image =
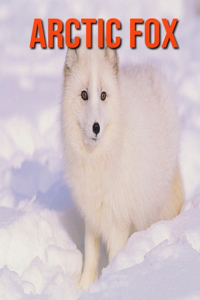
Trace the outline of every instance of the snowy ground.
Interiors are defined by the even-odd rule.
[[[40,1],[35,0],[7,1],[0,0],[0,154],[0,300],[72,300],[77,298],[86,299],[200,299],[200,81],[200,4],[198,0],[155,1],[135,0],[121,1],[107,0],[106,5],[101,1],[52,1],[48,0]],[[142,61],[151,61],[167,73],[176,90],[180,114],[182,133],[180,156],[187,201],[181,214],[172,221],[162,221],[155,224],[145,231],[136,233],[130,238],[126,246],[103,271],[99,281],[90,287],[89,292],[80,292],[75,288],[82,269],[83,233],[83,223],[73,205],[69,193],[62,180],[62,162],[59,139],[59,106],[61,97],[62,71],[66,50],[41,50],[39,46],[34,50],[29,49],[33,20],[39,17],[43,19],[45,27],[48,18],[56,17],[64,21],[72,17],[79,19],[86,17],[118,18],[124,27],[120,34],[123,40],[119,53],[120,63],[126,63]],[[153,17],[159,20],[164,17],[170,19],[178,17],[179,23],[175,33],[180,49],[174,50],[169,46],[167,50],[148,50],[144,45],[144,39],[138,39],[137,50],[129,50],[129,18],[146,18]],[[100,264],[105,265],[105,257]]]

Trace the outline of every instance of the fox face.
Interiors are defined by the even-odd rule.
[[[76,129],[74,138],[87,145],[94,147],[105,140],[106,132],[108,133],[116,121],[116,116],[115,116],[119,109],[119,98],[118,69],[118,61],[116,51],[108,48],[104,49],[97,49],[99,48],[90,49],[82,46],[76,50],[68,49],[64,71],[64,91],[63,104],[65,112],[64,117],[65,118],[69,128],[72,127]]]

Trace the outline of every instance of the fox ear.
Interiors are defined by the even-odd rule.
[[[117,51],[116,49],[112,49],[107,46],[106,45],[105,51],[105,55],[108,59],[112,65],[114,69],[116,72],[117,74],[118,70],[118,58]]]
[[[77,49],[74,49],[68,48],[67,53],[65,64],[65,69],[71,69],[71,68],[73,65],[78,59],[78,54]]]

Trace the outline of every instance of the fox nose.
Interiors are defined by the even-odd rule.
[[[97,136],[100,131],[100,127],[99,123],[96,123],[96,121],[93,125],[93,131]]]

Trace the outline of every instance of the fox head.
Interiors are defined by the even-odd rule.
[[[63,98],[63,110],[62,115],[64,131],[64,134],[68,135],[68,141],[71,140],[71,145],[77,145],[91,149],[94,149],[97,145],[107,143],[108,135],[112,140],[112,131],[117,121],[116,116],[119,112],[119,96],[120,90],[118,76],[118,59],[116,50],[111,49],[107,47],[104,49],[99,49],[96,45],[91,49],[87,49],[84,42],[77,50],[72,49],[68,49],[64,69]]]

